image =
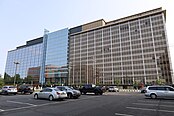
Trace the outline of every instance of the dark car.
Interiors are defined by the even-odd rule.
[[[102,95],[105,91],[105,87],[95,86],[97,85],[91,84],[87,84],[85,85],[81,88],[79,89],[81,93],[81,94],[92,93],[96,94],[97,95]]]
[[[23,94],[29,93],[32,94],[33,92],[33,87],[30,85],[20,85],[18,88],[18,92],[21,92]]]

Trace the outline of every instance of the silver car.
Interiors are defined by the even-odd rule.
[[[146,88],[145,95],[147,97],[151,97],[152,99],[159,98],[174,98],[174,88],[170,86],[149,86]]]
[[[58,88],[60,90],[68,92],[67,93],[68,98],[79,98],[81,96],[81,92],[79,90],[75,90],[74,88],[66,86],[57,86],[54,88]]]
[[[46,88],[44,89],[39,92],[35,92],[34,95],[34,99],[44,98],[45,99],[49,99],[51,101],[57,99],[62,99],[67,98],[67,93],[64,91],[58,90],[60,89],[52,88]]]

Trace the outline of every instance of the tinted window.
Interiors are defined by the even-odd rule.
[[[170,87],[166,87],[166,90],[170,91],[174,91],[174,89]]]
[[[47,89],[47,92],[52,92],[52,89]]]
[[[149,90],[157,90],[157,87],[149,87]]]
[[[163,87],[157,87],[157,90],[163,90],[164,92],[165,88]]]

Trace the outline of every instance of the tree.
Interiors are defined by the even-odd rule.
[[[133,85],[134,89],[137,89],[138,88],[138,84],[140,84],[136,81],[134,81]]]
[[[31,84],[33,80],[33,77],[29,75],[30,76],[28,76],[24,78],[24,82],[28,84]]]
[[[117,80],[114,80],[114,82],[118,87],[121,83],[122,82],[118,79],[115,79]]]
[[[4,86],[4,79],[0,77],[0,87]]]
[[[6,73],[4,75],[4,83],[7,84],[13,84],[13,81],[15,79]]]
[[[163,82],[159,79],[157,79],[156,82],[157,85],[161,85],[162,83]]]

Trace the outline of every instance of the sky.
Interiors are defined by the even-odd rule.
[[[13,50],[18,46],[25,45],[26,41],[31,40],[43,36],[44,32],[44,28],[52,32],[65,28],[69,28],[77,26],[86,23],[100,19],[104,19],[106,22],[132,15],[153,9],[161,7],[167,10],[166,26],[169,45],[173,68],[174,66],[174,41],[172,40],[174,37],[172,28],[174,21],[173,13],[174,9],[174,0],[0,0],[0,44],[1,42],[0,49],[0,74],[2,75],[4,74],[7,55],[8,51]]]

